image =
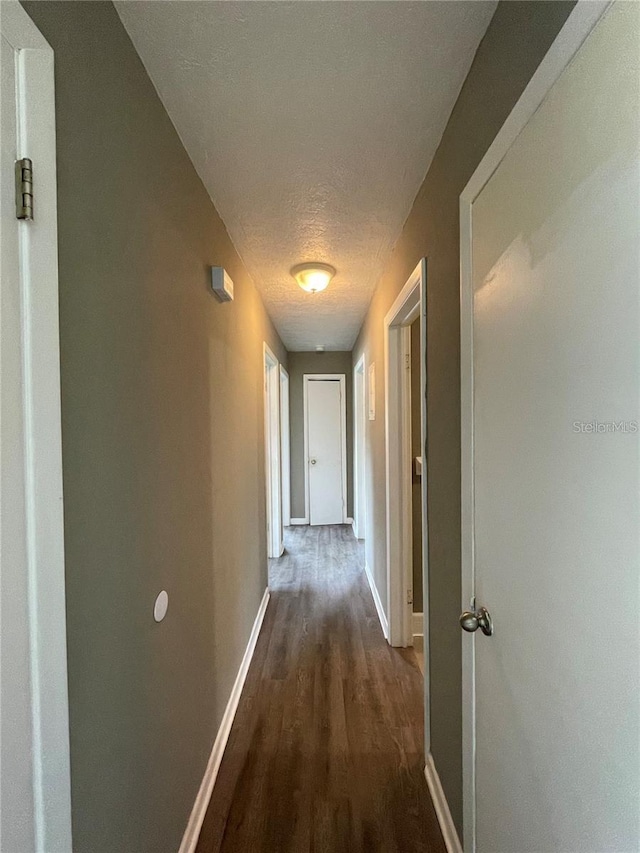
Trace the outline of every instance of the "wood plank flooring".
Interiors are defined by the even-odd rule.
[[[446,852],[423,774],[423,681],[413,652],[391,649],[384,640],[351,527],[341,526],[290,528],[286,536],[286,553],[270,566],[271,599],[198,844],[197,853],[418,853],[422,851]]]

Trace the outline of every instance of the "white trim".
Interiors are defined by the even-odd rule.
[[[266,588],[257,613],[243,658],[224,713],[190,817],[178,853],[195,853],[201,829],[214,787],[246,678],[255,650],[270,597],[270,590]]]
[[[424,773],[445,845],[447,853],[463,853],[463,851],[439,777],[431,753],[427,753]]]
[[[17,0],[2,0],[1,13],[1,32],[11,46],[18,50],[29,49],[41,51],[53,55],[52,49],[42,34]]]
[[[351,517],[347,517],[344,523],[345,523],[354,527],[355,523],[353,518]]]
[[[24,9],[16,2],[2,2],[0,27],[2,34],[17,52],[16,79],[18,90],[17,134],[17,156],[33,159],[37,190],[34,222],[18,222],[22,296],[23,384],[25,453],[25,501],[32,726],[33,808],[36,851],[72,851],[64,552],[58,297],[57,212],[54,53]]]
[[[365,574],[367,578],[374,602],[383,633],[384,637],[388,640],[389,634],[389,628],[387,620],[377,587],[374,580],[368,565],[365,560],[364,568]]]
[[[280,382],[279,361],[267,343],[263,341],[264,389],[264,424],[267,526],[267,551],[269,559],[280,557],[284,550],[282,516],[281,448],[280,399]]]
[[[426,397],[425,354],[426,330],[426,259],[423,259],[416,267],[384,319],[386,505],[387,573],[387,594],[390,644],[394,646],[408,646],[412,644],[410,595],[413,585],[412,554],[412,480],[410,376],[410,325],[417,318],[421,318],[421,395],[424,401]],[[427,590],[427,559],[428,555],[426,513],[423,511],[423,573]],[[427,471],[425,466],[422,479],[423,509],[426,505]],[[423,403],[421,412],[422,428],[422,442],[424,447],[426,410]]]
[[[375,362],[370,362],[368,368],[367,390],[368,408],[368,421],[376,421],[376,371]]]
[[[355,539],[366,539],[366,469],[365,436],[367,411],[366,410],[366,367],[365,354],[363,353],[357,361],[353,369],[353,440],[354,444],[353,463],[353,496],[354,522],[353,526]]]
[[[311,525],[309,482],[308,414],[308,386],[310,381],[336,380],[340,382],[341,428],[341,457],[342,513],[342,523],[349,523],[350,520],[347,515],[347,451],[346,436],[347,430],[346,407],[346,375],[342,373],[328,373],[326,374],[303,374],[303,431],[304,453],[305,516]]]
[[[289,526],[291,522],[290,514],[291,502],[290,473],[290,401],[289,394],[290,384],[288,371],[280,364],[280,425],[281,447],[281,474],[282,522],[283,526]]]
[[[414,638],[420,636],[420,637],[424,636],[424,614],[421,612],[414,612],[412,615],[412,634]]]
[[[422,558],[421,562],[423,591],[422,598],[422,649],[423,657],[425,754],[429,754],[431,745],[430,721],[431,705],[430,697],[429,630],[429,545],[428,498],[427,419],[428,406],[427,402],[428,386],[427,361],[427,260],[423,259],[420,265],[421,271],[421,302],[420,347],[421,441],[420,445],[421,471],[420,481],[421,497],[422,544],[421,549]],[[413,578],[413,566],[408,569]],[[413,459],[408,462],[412,471]],[[411,449],[406,452],[411,456]],[[409,492],[411,501],[413,495]],[[412,557],[408,559],[412,562]]]
[[[295,525],[307,525],[310,523],[309,522],[308,518],[298,517],[292,517],[290,520],[290,525],[294,526]]]
[[[540,106],[610,4],[610,0],[579,0],[535,73],[460,196],[460,261],[461,427],[461,531],[462,609],[468,608],[475,591],[474,545],[473,412],[473,307],[472,272],[472,205],[519,135]],[[462,660],[463,804],[464,844],[465,853],[474,853],[476,848],[475,783],[475,636],[463,635]]]

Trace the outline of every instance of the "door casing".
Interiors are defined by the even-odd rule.
[[[279,558],[284,551],[282,516],[281,434],[280,417],[280,373],[278,359],[265,341],[263,347],[264,379],[264,417],[267,529],[268,558]]]
[[[354,439],[354,474],[353,479],[354,491],[354,533],[357,539],[366,539],[366,480],[365,441],[367,416],[366,411],[365,355],[363,353],[354,367],[353,376],[353,393],[354,397],[353,412],[354,427],[353,431]]]
[[[423,258],[416,267],[385,317],[384,324],[386,475],[387,601],[389,632],[389,641],[392,646],[407,647],[413,644],[412,596],[413,592],[412,547],[412,462],[411,439],[410,328],[415,319],[420,318],[421,409],[422,487],[423,578],[424,654],[428,661],[428,530],[427,511],[428,467],[426,453],[426,297],[427,261]],[[430,750],[427,724],[427,752]],[[426,710],[428,724],[428,706],[427,701]]]
[[[280,364],[280,423],[281,445],[281,477],[282,499],[282,520],[283,526],[290,526],[291,521],[290,478],[290,411],[289,388],[289,375],[284,367]]]

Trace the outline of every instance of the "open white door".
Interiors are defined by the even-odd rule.
[[[0,370],[1,404],[0,450],[1,454],[1,535],[0,564],[2,675],[1,708],[2,731],[0,844],[2,851],[58,853],[71,852],[70,778],[66,649],[58,306],[55,133],[53,52],[21,6],[13,2],[0,3],[1,114],[1,331]],[[32,160],[35,192],[33,221],[17,220],[15,162],[23,157]]]
[[[463,536],[464,610],[488,609],[493,621],[493,636],[484,636],[482,619],[466,616],[466,629],[481,628],[463,636],[465,692],[465,851],[484,853],[629,853],[640,849],[640,625],[639,621],[640,521],[640,4],[616,2],[603,14],[602,3],[580,2],[462,197]]]

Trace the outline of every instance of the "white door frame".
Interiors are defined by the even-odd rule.
[[[2,34],[19,54],[16,68],[20,99],[18,118],[18,157],[28,157],[33,160],[36,190],[34,222],[19,222],[19,235],[23,290],[23,354],[25,462],[29,644],[31,695],[33,802],[24,812],[33,815],[36,851],[72,851],[65,591],[58,301],[57,211],[54,73],[54,53],[24,9],[16,2],[3,2],[0,23]]]
[[[427,261],[423,258],[416,267],[385,317],[384,325],[385,373],[386,491],[387,587],[389,641],[392,646],[406,647],[413,644],[412,607],[411,601],[413,590],[412,555],[412,463],[411,440],[411,383],[410,379],[411,323],[420,317],[421,411],[421,444],[423,460],[422,479],[423,573],[424,594],[423,611],[425,623],[428,619],[428,593],[427,462],[425,449],[426,435],[426,278]],[[428,660],[428,629],[424,626],[425,660]]]
[[[353,387],[354,401],[353,405],[354,463],[353,481],[354,523],[354,533],[357,539],[366,539],[366,474],[365,451],[365,434],[367,413],[366,404],[365,357],[364,352],[357,361],[353,371]]]
[[[609,0],[579,0],[529,83],[462,193],[460,199],[461,332],[461,478],[462,610],[468,609],[475,590],[474,543],[473,390],[473,300],[472,277],[472,208],[474,202],[517,138],[579,49],[610,3]],[[474,853],[476,846],[475,797],[475,658],[473,642],[462,642],[463,755],[463,812],[465,853]]]
[[[282,521],[281,445],[280,428],[280,378],[279,363],[277,358],[265,341],[263,347],[264,379],[264,417],[267,529],[268,558],[279,558],[284,551]]]
[[[307,523],[311,524],[310,511],[309,478],[309,453],[308,430],[308,386],[310,381],[323,380],[339,380],[341,396],[341,443],[342,501],[343,505],[342,518],[343,523],[347,523],[347,473],[346,412],[346,374],[331,373],[333,374],[303,374],[303,387],[304,471],[305,503],[305,518]]]
[[[291,522],[290,501],[290,420],[289,375],[286,369],[280,364],[280,421],[281,443],[281,473],[282,495],[282,516],[283,526],[290,526]]]

